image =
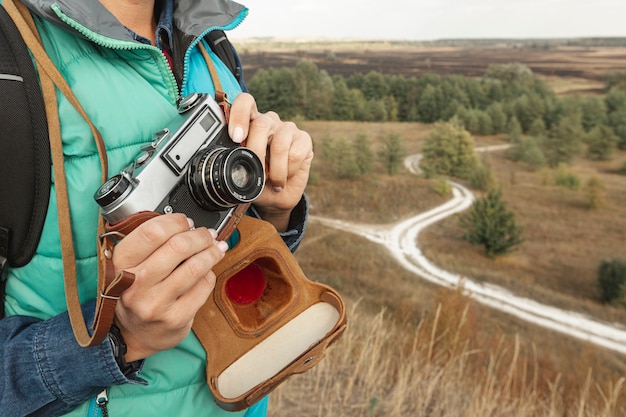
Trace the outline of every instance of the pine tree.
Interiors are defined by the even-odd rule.
[[[603,260],[600,264],[598,270],[598,282],[601,292],[601,301],[606,302],[610,302],[617,299],[623,300],[625,293],[624,285],[626,282],[626,259],[613,259],[611,260]]]
[[[378,153],[379,158],[383,164],[387,174],[392,175],[397,174],[404,158],[406,156],[407,152],[403,144],[399,135],[394,133],[391,133],[383,138],[383,143]]]
[[[354,154],[355,158],[356,165],[360,175],[368,174],[372,171],[374,164],[374,155],[372,150],[371,143],[366,134],[362,133],[358,133],[353,143]]]
[[[514,213],[508,210],[505,203],[501,200],[502,194],[500,189],[493,189],[488,192],[487,196],[476,200],[472,206],[469,212],[459,217],[459,222],[461,227],[465,233],[463,238],[472,244],[484,245],[487,257],[494,258],[499,255],[507,253],[523,242],[522,235],[523,228],[515,224]]]

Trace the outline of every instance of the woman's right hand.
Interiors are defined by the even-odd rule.
[[[124,270],[135,275],[135,281],[122,295],[116,306],[115,323],[119,327],[127,347],[126,362],[143,359],[157,352],[175,347],[190,333],[195,314],[207,300],[215,285],[215,275],[211,270],[224,256],[228,244],[216,240],[216,231],[202,227],[194,228],[193,221],[181,213],[158,216],[147,221],[139,226],[116,245],[113,258],[116,272]]]

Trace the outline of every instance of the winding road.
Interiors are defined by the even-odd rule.
[[[594,344],[626,355],[626,328],[618,323],[613,324],[599,321],[579,313],[555,308],[515,294],[503,287],[487,283],[479,282],[472,278],[445,271],[435,265],[426,258],[418,246],[418,235],[425,228],[449,216],[465,210],[471,206],[475,197],[466,187],[454,182],[450,182],[452,189],[452,198],[442,205],[423,213],[392,225],[363,225],[316,216],[311,216],[311,221],[329,227],[358,235],[386,247],[401,265],[418,276],[431,282],[449,288],[461,288],[471,298],[488,306],[526,321]],[[405,159],[405,165],[412,173],[418,173],[421,155],[412,155]],[[476,149],[482,151],[503,149],[498,146]]]

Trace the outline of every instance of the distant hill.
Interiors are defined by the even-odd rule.
[[[626,61],[626,38],[582,38],[578,39],[455,39],[428,41],[391,41],[255,39],[238,40],[234,42],[242,58],[245,73],[248,80],[260,68],[295,66],[302,59],[310,60],[331,75],[338,74],[345,76],[373,71],[388,74],[407,76],[418,76],[428,73],[436,73],[442,75],[458,74],[473,77],[482,76],[489,64],[519,62],[528,66],[537,74],[554,77],[580,78],[602,82],[606,73],[623,69]]]

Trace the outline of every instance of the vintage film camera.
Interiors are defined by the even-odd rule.
[[[275,228],[268,222],[248,216],[239,217],[238,208],[245,208],[263,191],[265,176],[260,159],[250,150],[236,145],[229,139],[221,108],[210,96],[194,94],[183,99],[179,106],[179,115],[164,129],[156,134],[151,144],[144,147],[133,163],[103,184],[94,194],[110,232],[123,237],[145,219],[142,213],[159,214],[182,212],[194,220],[195,224],[226,232],[236,226],[239,240],[213,269],[216,276],[215,289],[195,316],[193,330],[207,354],[206,371],[207,383],[216,403],[227,411],[242,410],[257,402],[291,375],[306,372],[322,360],[328,347],[343,334],[347,323],[344,301],[334,288],[308,280]]]
[[[223,111],[210,95],[193,93],[180,100],[178,108],[179,114],[163,129],[155,134],[151,143],[143,147],[135,160],[118,174],[110,178],[96,191],[94,198],[101,207],[101,213],[109,223],[114,224],[136,213],[143,211],[152,211],[163,214],[181,212],[193,219],[196,226],[210,227],[220,231],[226,224],[238,205],[251,202],[259,196],[263,189],[265,180],[264,168],[258,156],[247,148],[239,146],[229,138]]]

